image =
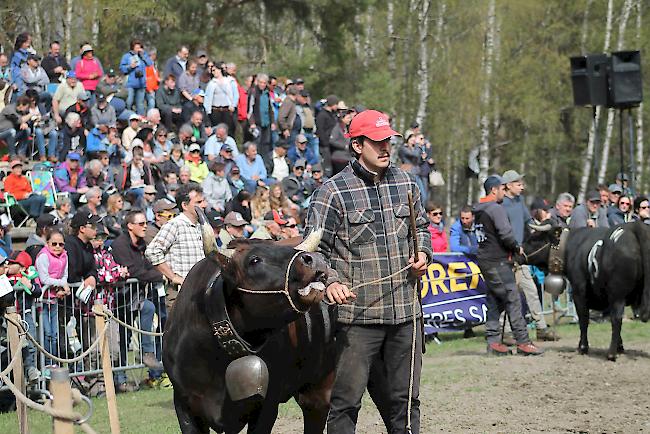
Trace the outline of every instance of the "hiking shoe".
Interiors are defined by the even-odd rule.
[[[501,356],[505,356],[510,354],[510,349],[506,346],[501,343],[497,342],[489,344],[488,343],[487,350],[487,354],[490,355]]]
[[[542,329],[537,329],[536,336],[538,341],[559,341],[560,339],[559,335],[553,330],[549,327]]]
[[[159,389],[172,389],[173,385],[171,381],[166,373],[163,373],[158,381],[157,385]]]
[[[520,354],[525,356],[530,355],[539,355],[543,354],[544,350],[542,348],[538,347],[531,342],[527,342],[529,343],[521,344],[517,344],[517,354]]]
[[[162,363],[157,360],[154,354],[149,352],[150,353],[145,353],[142,357],[142,363],[147,367],[150,369],[158,370],[162,370],[164,368],[163,367]]]
[[[39,379],[41,375],[40,371],[35,367],[31,366],[27,368],[26,373],[26,378],[29,384],[30,383],[36,383]]]
[[[502,340],[502,344],[508,346],[512,346],[516,345],[516,341],[511,333],[507,333],[503,335]]]

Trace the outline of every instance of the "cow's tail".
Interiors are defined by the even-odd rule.
[[[647,322],[650,318],[650,249],[650,229],[642,222],[637,222],[631,225],[630,225],[637,238],[639,245],[643,270],[643,280],[644,282],[642,296],[639,312],[640,314],[640,318],[643,322]]]

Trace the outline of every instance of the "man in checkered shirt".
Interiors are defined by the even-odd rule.
[[[348,166],[317,189],[310,203],[307,231],[322,226],[325,231],[319,249],[329,260],[332,268],[326,293],[330,301],[338,304],[338,322],[336,336],[338,361],[328,420],[328,433],[354,433],[362,396],[369,381],[381,389],[383,413],[390,413],[387,430],[392,433],[406,433],[410,364],[414,315],[421,320],[420,305],[413,302],[415,281],[424,274],[432,254],[428,225],[415,181],[405,172],[390,164],[390,137],[399,134],[391,129],[387,117],[378,111],[368,110],[357,115],[349,126],[350,150],[354,158]],[[419,433],[419,386],[421,366],[421,330],[418,323],[412,407],[412,433]],[[417,258],[413,257],[410,233],[410,214],[407,196],[410,190],[414,195],[418,244],[421,250]],[[348,288],[392,274],[412,263],[412,268],[382,282],[360,288],[354,293]],[[382,369],[370,369],[377,357],[383,359]]]
[[[203,189],[198,183],[191,182],[181,186],[176,192],[176,201],[178,208],[182,210],[180,214],[164,224],[146,249],[145,254],[147,258],[167,279],[169,283],[166,289],[166,302],[168,309],[172,307],[181,285],[192,267],[205,257],[202,240],[201,226],[198,222],[198,217],[195,210],[195,205],[205,209],[207,204],[203,196]]]

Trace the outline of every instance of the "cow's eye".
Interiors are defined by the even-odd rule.
[[[261,258],[260,258],[256,256],[252,256],[249,261],[249,265],[253,266],[261,262],[262,261]]]

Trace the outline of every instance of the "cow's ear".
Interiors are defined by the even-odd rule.
[[[215,251],[210,253],[210,257],[211,257],[219,264],[221,269],[224,270],[230,265],[231,259],[227,254],[224,254],[218,251]]]

